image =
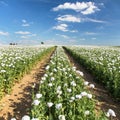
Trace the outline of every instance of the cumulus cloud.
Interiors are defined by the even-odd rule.
[[[0,31],[0,35],[7,36],[10,34],[7,32]]]
[[[79,22],[77,23],[84,22],[89,22],[102,23],[108,23],[106,21],[95,19],[83,17],[81,18],[82,17],[78,17],[71,15],[63,15],[58,17],[57,16],[56,20],[64,22],[74,22],[72,23]]]
[[[24,19],[22,21],[22,25],[23,27],[27,27],[31,25]]]
[[[79,32],[76,30],[70,30],[68,29],[68,25],[66,24],[60,24],[58,25],[53,27],[53,29],[59,30],[65,32]]]
[[[81,19],[72,15],[63,15],[59,17],[58,16],[57,20],[60,21],[73,22],[81,22]]]
[[[59,30],[64,32],[68,31],[67,27],[69,26],[66,24],[59,24],[61,25],[54,26],[53,29]]]
[[[97,9],[97,11],[101,10],[96,7],[98,6],[94,6],[96,5],[92,2],[89,2],[87,9],[86,9],[80,12],[85,15],[91,14],[96,12]]]
[[[15,32],[15,34],[25,35],[32,34],[28,31],[19,31]]]
[[[58,6],[53,8],[53,11],[66,10],[67,9],[77,11],[75,12],[80,12],[84,15],[86,15],[90,14],[95,13],[95,12],[100,10],[95,4],[94,2],[78,2],[74,3],[66,2],[66,3],[58,5]]]

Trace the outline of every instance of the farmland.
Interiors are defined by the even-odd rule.
[[[98,82],[103,84],[110,92],[116,99],[120,99],[120,79],[119,81],[120,75],[120,49],[108,48],[104,48],[98,47],[94,48],[86,47],[87,48],[79,47],[72,47],[67,49],[70,54],[82,65],[92,74],[95,76],[95,80]]]
[[[16,83],[25,73],[29,72],[29,71],[38,60],[40,60],[41,56],[43,56],[43,54],[44,54],[48,51],[47,48],[40,48],[34,47],[36,48],[26,47],[8,47],[6,48],[0,48],[0,55],[1,53],[0,58],[0,64],[1,62],[0,67],[1,65],[0,70],[0,75],[1,73],[0,80],[1,78],[0,83],[0,96],[1,98],[4,94],[5,93],[10,93],[12,85],[14,84],[14,80]]]
[[[89,47],[72,46],[61,48],[63,47],[53,47],[49,46],[25,47],[11,46],[13,47],[1,47],[0,61],[1,63],[0,71],[1,77],[0,85],[1,89],[0,94],[2,100],[6,94],[11,94],[13,86],[15,86],[17,82],[19,85],[21,80],[25,74],[29,74],[33,67],[36,66],[39,61],[43,59],[43,56],[47,56],[50,55],[49,61],[44,69],[44,73],[41,77],[37,76],[37,82],[32,85],[32,90],[27,93],[31,95],[31,104],[29,109],[29,113],[27,112],[20,116],[15,115],[11,115],[11,120],[15,120],[19,119],[26,120],[82,120],[102,120],[115,119],[117,114],[113,110],[109,108],[107,111],[96,108],[96,105],[98,102],[95,97],[94,92],[96,86],[91,82],[86,81],[83,77],[84,73],[71,63],[68,57],[65,53],[64,48],[69,54],[69,55],[75,59],[75,61],[81,65],[94,76],[94,80],[99,84],[101,84],[110,91],[111,95],[118,101],[120,98],[119,94],[120,90],[119,71],[120,73],[120,49],[118,48]]]

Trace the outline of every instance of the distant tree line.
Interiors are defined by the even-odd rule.
[[[16,43],[9,43],[9,45],[19,45]],[[41,44],[44,44],[44,42],[41,42]]]
[[[17,43],[9,43],[9,45],[17,45]]]
[[[41,44],[44,44],[44,42],[41,42]]]

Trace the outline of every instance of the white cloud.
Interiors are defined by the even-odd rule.
[[[84,21],[87,21],[99,23],[108,23],[106,21],[98,20],[97,19],[85,18]]]
[[[7,32],[0,31],[0,35],[7,36],[10,34]]]
[[[88,3],[88,8],[80,12],[85,15],[91,14],[96,12],[97,9],[97,11],[101,10],[96,7],[98,6],[94,6],[96,5],[92,2],[88,2],[89,4]]]
[[[56,20],[66,22],[79,22],[77,23],[82,22],[89,22],[102,23],[108,23],[106,21],[100,20],[89,18],[82,17],[82,18],[71,15],[65,15],[61,16],[60,15],[57,19],[56,17]]]
[[[59,30],[64,32],[68,31],[67,27],[69,26],[66,24],[59,24],[61,25],[54,26],[53,29]]]
[[[76,17],[72,15],[64,15],[59,17],[58,16],[57,20],[60,21],[73,22],[81,22],[80,18]]]
[[[28,20],[23,19],[22,22],[22,26],[25,27],[27,27],[31,25],[26,21]]]
[[[94,2],[80,2],[72,3],[66,2],[66,3],[58,5],[58,6],[53,8],[53,11],[57,11],[62,10],[69,9],[73,10],[77,12],[80,12],[85,15],[95,13],[95,12],[100,10],[95,4]]]
[[[98,33],[92,32],[87,32],[84,34],[89,35],[96,35]]]
[[[69,32],[75,33],[79,31],[76,30],[72,30]]]
[[[28,31],[18,31],[14,33],[17,34],[25,35],[32,34]]]
[[[60,30],[60,31],[67,32],[67,31],[70,32],[79,32],[76,30],[70,30],[68,29],[68,25],[66,24],[60,24],[58,25],[53,27],[53,29]]]

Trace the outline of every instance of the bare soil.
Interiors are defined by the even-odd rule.
[[[116,117],[112,118],[109,119],[112,120],[120,120],[120,102],[116,101],[105,88],[105,87],[102,86],[104,85],[101,85],[94,81],[94,77],[88,72],[87,71],[84,67],[81,67],[83,66],[79,64],[73,59],[75,58],[72,58],[65,50],[65,52],[70,60],[71,64],[75,66],[77,69],[78,70],[82,71],[84,74],[83,78],[84,80],[89,82],[90,83],[94,84],[95,85],[95,89],[92,90],[90,89],[94,96],[95,96],[96,106],[96,111],[100,110],[100,109],[106,113],[107,113],[108,109],[111,109],[115,111],[116,115]]]
[[[33,68],[29,74],[24,75],[24,77],[19,81],[21,82],[17,83],[13,86],[12,93],[10,95],[6,95],[0,102],[0,120],[9,120],[14,117],[18,120],[21,120],[22,116],[27,115],[25,114],[29,115],[30,109],[32,102],[32,92],[37,92],[40,79],[43,75],[45,71],[45,67],[48,63],[50,59],[50,57],[52,53],[51,54],[44,56],[42,60],[38,62],[38,64],[33,67]],[[34,89],[33,90],[33,85],[36,85]]]

